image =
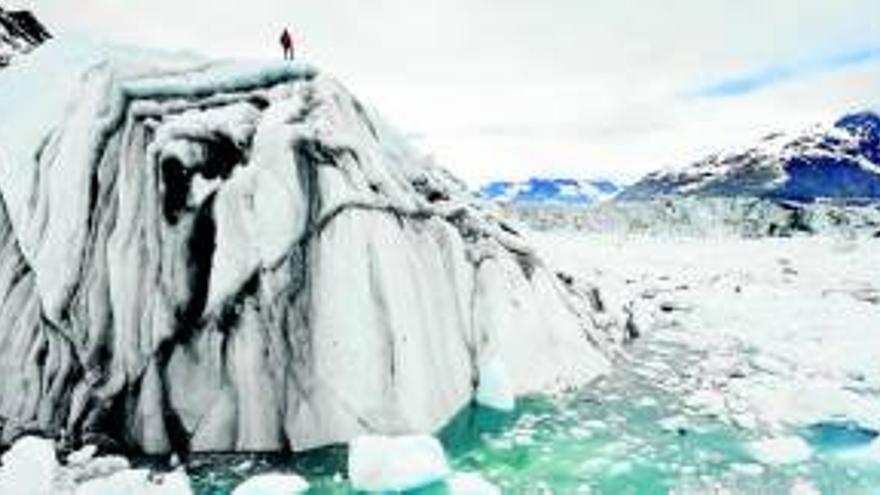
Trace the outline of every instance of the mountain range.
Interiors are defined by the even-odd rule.
[[[647,199],[652,197],[669,195],[743,196],[781,200],[812,201],[821,198],[855,200],[871,200],[880,198],[880,116],[870,111],[846,115],[832,124],[817,125],[803,132],[793,134],[777,133],[766,136],[756,144],[743,150],[713,154],[684,168],[651,173],[622,192],[620,199]]]
[[[743,197],[810,202],[822,198],[837,200],[868,201],[880,199],[880,116],[871,110],[846,115],[832,123],[815,125],[802,132],[790,133],[777,132],[766,136],[756,143],[743,149],[715,153],[684,167],[675,167],[650,173],[627,187],[609,180],[534,177],[524,182],[504,181],[491,182],[479,189],[481,196],[494,202],[525,204],[588,204],[612,198],[623,200],[643,200],[667,196]]]

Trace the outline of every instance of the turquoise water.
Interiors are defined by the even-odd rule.
[[[687,360],[700,358],[675,347],[656,342],[635,350],[628,366],[618,366],[615,372],[583,389],[554,396],[539,396],[520,399],[515,413],[503,414],[475,407],[460,413],[439,435],[456,470],[477,472],[501,487],[504,493],[600,493],[619,494],[712,493],[726,490],[731,493],[786,493],[808,484],[822,494],[880,493],[880,466],[852,454],[872,440],[877,433],[850,423],[830,421],[789,433],[803,437],[815,450],[809,461],[781,466],[765,466],[751,458],[745,443],[764,436],[765,432],[736,428],[713,416],[692,414],[668,388],[659,387],[633,363],[651,363],[661,359],[687,367]],[[244,478],[265,471],[291,471],[308,477],[316,494],[340,494],[353,492],[345,478],[345,448],[330,448],[291,459],[277,456],[205,456],[194,459],[188,466],[198,494],[225,495]],[[446,489],[435,485],[412,493],[441,495]]]

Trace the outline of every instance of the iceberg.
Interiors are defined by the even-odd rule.
[[[505,406],[512,395],[580,385],[607,371],[621,339],[618,326],[596,325],[605,309],[591,306],[593,288],[562,276],[546,265],[514,228],[475,198],[459,180],[414,150],[382,118],[330,76],[305,63],[227,62],[67,39],[52,41],[5,69],[0,84],[0,332],[0,443],[9,443],[27,430],[53,435],[62,431],[76,446],[83,438],[107,438],[135,450],[152,454],[211,451],[298,451],[351,440],[365,434],[395,434],[436,431],[477,395],[481,362],[497,357],[508,372],[483,376],[483,388],[494,381]]]

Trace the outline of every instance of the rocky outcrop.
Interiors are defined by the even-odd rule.
[[[0,109],[18,108],[34,118],[0,122],[0,250],[0,413],[4,443],[27,431],[39,431],[74,444],[103,438],[143,452],[305,449],[348,440],[360,434],[424,432],[437,429],[474,397],[482,362],[502,363],[517,394],[583,383],[609,367],[608,356],[620,339],[617,327],[590,305],[589,288],[548,270],[512,228],[485,210],[451,175],[423,159],[335,80],[303,64],[232,64],[119,50],[84,53],[67,45],[46,47],[30,57],[26,73],[7,72],[9,78],[63,69],[70,77],[58,80],[52,95],[32,98],[40,113],[0,91]]]
[[[8,65],[14,56],[31,50],[51,38],[50,34],[30,11],[12,11],[4,10],[0,5],[0,67]]]

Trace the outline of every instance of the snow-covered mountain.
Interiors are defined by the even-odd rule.
[[[622,192],[619,197],[623,199],[646,199],[663,195],[747,196],[786,200],[811,201],[820,198],[844,199],[851,200],[880,198],[880,116],[868,111],[848,115],[829,125],[818,125],[802,133],[792,134],[778,133],[767,136],[754,146],[735,152],[714,154],[683,169],[660,171],[648,175]]]
[[[502,181],[495,181],[483,186],[480,190],[481,196],[492,201],[506,203],[545,203],[568,204],[589,204],[605,200],[613,197],[622,189],[619,185],[609,180],[603,179],[584,180],[564,178],[546,178],[534,177],[524,182]]]
[[[0,67],[8,65],[14,56],[27,52],[51,38],[50,34],[30,11],[9,11],[0,6]]]
[[[200,58],[53,40],[2,72],[0,93],[0,444],[34,431],[75,442],[96,435],[151,454],[175,451],[296,450],[346,441],[365,433],[433,432],[471,402],[510,408],[515,394],[581,384],[610,369],[609,355],[624,338],[619,319],[591,286],[548,268],[517,232],[448,173],[417,153],[379,117],[333,78],[304,63],[217,62]]]

